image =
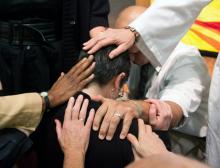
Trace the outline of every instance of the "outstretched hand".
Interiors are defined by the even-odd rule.
[[[88,99],[83,100],[83,96],[79,95],[76,101],[75,101],[73,97],[71,97],[68,103],[65,113],[64,119],[63,126],[61,124],[59,120],[55,120],[56,125],[56,129],[58,140],[63,151],[65,155],[76,155],[76,153],[84,157],[88,147],[89,142],[90,132],[94,116],[94,109],[90,109],[89,116],[86,122],[85,121],[88,104],[89,103]]]
[[[143,120],[142,119],[138,119],[138,126],[139,130],[137,139],[134,135],[130,134],[127,135],[127,138],[131,143],[133,147],[133,151],[135,158],[135,159],[144,158],[145,158],[154,154],[160,154],[168,152],[164,144],[160,138],[159,139],[158,135],[153,132],[151,126],[147,125],[145,125]]]
[[[94,74],[92,74],[93,71],[95,66],[95,62],[93,62],[94,57],[91,55],[87,58],[85,58],[81,60],[81,61],[71,68],[69,72],[65,74],[62,74],[52,87],[48,92],[48,96],[50,104],[51,107],[55,107],[65,102],[66,101],[73,95],[78,91],[85,87],[94,77]]]

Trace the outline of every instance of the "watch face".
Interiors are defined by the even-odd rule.
[[[42,92],[39,94],[43,97],[49,96],[48,95],[48,93],[46,92]]]

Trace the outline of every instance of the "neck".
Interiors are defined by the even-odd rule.
[[[107,96],[105,90],[105,88],[101,88],[98,84],[94,83],[90,83],[92,84],[89,84],[86,88],[82,89],[82,93],[83,92],[87,94],[91,97],[99,95],[106,97]]]

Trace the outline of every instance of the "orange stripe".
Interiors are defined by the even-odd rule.
[[[220,42],[217,41],[212,38],[209,37],[201,33],[194,29],[192,29],[190,30],[196,34],[205,41],[207,42],[215,48],[215,49],[220,51]]]

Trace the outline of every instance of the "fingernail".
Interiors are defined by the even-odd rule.
[[[120,139],[125,139],[125,135],[121,134],[120,137]]]
[[[93,55],[89,55],[88,59],[89,58],[92,59],[93,57]]]
[[[107,135],[106,140],[111,141],[112,139],[112,137],[111,136],[108,136]]]
[[[109,54],[109,58],[112,59],[113,57],[113,55],[111,54]]]
[[[99,139],[103,140],[104,138],[104,136],[103,135],[99,135]]]
[[[95,76],[93,73],[91,76],[92,80]]]
[[[98,127],[97,126],[93,126],[93,130],[96,131],[98,130]]]

